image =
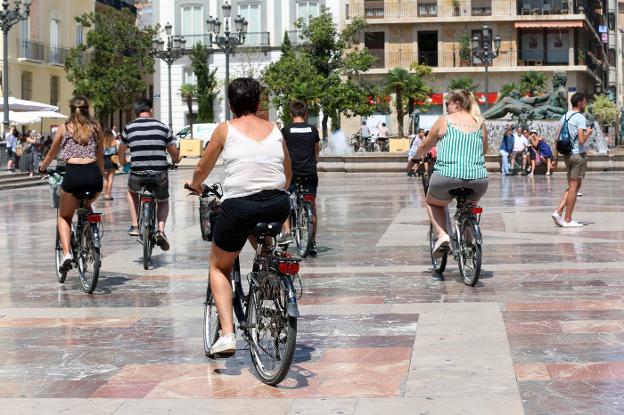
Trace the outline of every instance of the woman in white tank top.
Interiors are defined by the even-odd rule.
[[[223,159],[225,171],[221,211],[216,220],[211,249],[209,272],[210,285],[214,295],[222,329],[220,338],[211,349],[212,355],[231,356],[235,351],[231,283],[229,276],[234,263],[255,225],[260,222],[284,222],[289,215],[290,205],[287,189],[292,178],[289,154],[280,130],[274,125],[256,116],[260,100],[260,84],[251,78],[240,78],[231,82],[228,88],[228,99],[235,119],[221,124],[217,127],[194,172],[192,181],[186,184],[200,193],[203,182],[213,169],[219,157]]]

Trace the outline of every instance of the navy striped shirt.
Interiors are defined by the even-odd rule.
[[[121,142],[129,147],[131,158],[131,171],[136,172],[160,172],[168,170],[168,163],[166,147],[173,142],[173,137],[171,132],[167,126],[161,122],[153,118],[138,118],[125,126],[121,136]]]

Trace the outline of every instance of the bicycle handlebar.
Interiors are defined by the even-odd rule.
[[[205,197],[213,195],[220,199],[223,193],[220,183],[216,183],[211,186],[209,186],[202,184],[202,190],[201,194],[194,189],[190,187],[186,182],[183,189],[191,191],[190,195],[196,195],[201,197]]]

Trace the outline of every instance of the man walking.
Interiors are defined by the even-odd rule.
[[[587,157],[586,150],[584,146],[593,130],[587,126],[587,120],[583,114],[587,105],[587,98],[585,94],[578,92],[572,96],[571,101],[573,110],[566,113],[561,119],[561,126],[556,137],[561,137],[562,129],[567,126],[569,136],[572,143],[572,151],[564,156],[567,173],[568,187],[564,192],[558,208],[552,215],[555,224],[562,227],[580,227],[584,225],[576,221],[572,220],[572,215],[577,199],[577,194],[581,187],[582,180],[584,179],[587,166]],[[553,168],[556,168],[559,153],[555,150],[555,160]],[[565,217],[562,216],[565,208]]]
[[[167,151],[174,163],[179,162],[179,153],[174,143],[172,133],[166,125],[152,117],[152,102],[147,99],[140,99],[135,105],[135,111],[138,118],[126,125],[121,135],[121,142],[118,152],[122,166],[126,164],[126,149],[130,148],[131,165],[128,183],[128,198],[131,220],[131,225],[128,232],[130,236],[139,236],[138,221],[139,193],[145,185],[150,185],[154,189],[157,208],[156,213],[158,224],[158,230],[156,236],[156,243],[163,251],[167,251],[170,246],[165,234],[165,226],[169,211],[168,168]]]

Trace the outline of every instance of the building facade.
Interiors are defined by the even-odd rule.
[[[9,95],[17,98],[36,101],[61,107],[60,112],[67,115],[69,111],[69,104],[73,91],[73,86],[65,77],[64,67],[67,50],[83,42],[85,38],[85,29],[75,21],[75,17],[84,13],[93,12],[95,8],[95,0],[32,0],[30,18],[15,25],[10,31],[8,37],[8,55],[9,71],[8,75]]]
[[[591,94],[611,89],[615,97],[617,86],[616,60],[617,38],[616,34],[617,4],[614,0],[375,0],[350,0],[343,5],[346,24],[356,17],[365,17],[368,23],[361,41],[378,59],[374,68],[367,73],[367,77],[381,82],[390,69],[397,67],[407,68],[414,62],[430,65],[434,75],[432,88],[436,94],[447,92],[449,80],[461,76],[471,77],[483,93],[484,89],[484,64],[471,54],[471,40],[476,36],[481,38],[483,24],[488,26],[492,37],[501,36],[500,53],[489,68],[489,97],[480,96],[492,103],[496,100],[496,92],[504,85],[512,82],[519,83],[521,72],[538,71],[552,75],[556,70],[567,73],[567,85],[570,92],[577,90]],[[432,109],[434,113],[442,111],[440,106]]]
[[[330,8],[338,24],[342,1],[334,0],[232,0],[232,17],[243,16],[249,23],[245,43],[237,49],[234,55],[230,57],[230,79],[241,76],[259,77],[266,66],[279,59],[281,43],[286,32],[294,45],[298,40],[294,22],[300,17],[317,16],[323,6]],[[223,0],[152,0],[154,19],[163,27],[169,22],[173,27],[171,33],[184,36],[188,48],[199,42],[207,43],[206,21],[210,16],[217,17],[223,22],[222,8]],[[175,132],[190,123],[187,106],[180,94],[180,85],[185,84],[192,84],[196,82],[189,57],[185,56],[172,65],[172,90],[173,128]],[[161,60],[154,75],[154,97],[155,115],[164,122],[168,123],[168,73],[166,64]],[[218,69],[216,75],[220,84],[219,100],[215,104],[215,116],[217,121],[223,121],[225,116],[224,105],[225,55],[215,46],[209,60],[210,67]],[[269,109],[269,117],[275,119],[275,109]]]

